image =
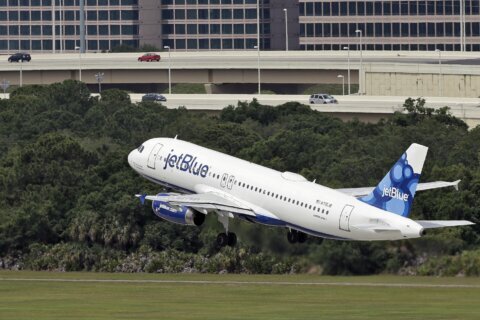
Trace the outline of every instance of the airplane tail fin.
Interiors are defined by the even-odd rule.
[[[386,175],[370,194],[359,199],[360,200],[375,207],[406,217],[409,215],[421,173],[428,149],[426,146],[413,143],[393,166]]]

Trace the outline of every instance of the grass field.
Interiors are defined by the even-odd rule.
[[[381,276],[359,277],[287,276],[216,275],[193,274],[189,275],[119,274],[85,273],[19,272],[1,271],[0,276],[0,319],[195,319],[389,319],[480,319],[480,278],[438,278]]]

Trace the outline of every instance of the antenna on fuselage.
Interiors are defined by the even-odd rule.
[[[175,135],[174,139],[176,140],[178,136],[179,135]]]
[[[316,179],[315,180],[314,178],[313,183],[316,183]]]

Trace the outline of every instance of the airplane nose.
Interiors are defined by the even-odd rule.
[[[134,150],[130,152],[128,156],[128,162],[131,167],[134,168],[133,166],[134,154],[134,152],[137,150]]]

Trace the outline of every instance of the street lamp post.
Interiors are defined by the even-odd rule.
[[[81,47],[76,45],[75,50],[78,50],[79,54],[79,80],[81,83],[82,79],[82,73],[81,56]]]
[[[286,51],[290,50],[289,49],[288,38],[288,11],[285,7],[283,10],[285,15],[285,39]]]
[[[260,0],[257,0],[257,15],[256,13],[257,21],[257,46],[255,46],[253,47],[257,49],[257,59],[258,79],[258,93],[260,96],[261,90],[261,83],[260,64],[260,46],[261,48],[260,41]]]
[[[347,78],[348,88],[348,95],[352,94],[351,93],[351,91],[350,84],[351,86],[350,77],[350,56],[349,47],[343,47],[343,50],[347,50],[347,69],[348,74]]]
[[[20,69],[19,86],[22,87],[23,85],[23,56],[22,59],[20,61]]]
[[[171,94],[171,53],[170,46],[164,46],[164,49],[168,49],[169,62],[168,65],[168,78],[169,94]]]
[[[261,79],[260,62],[260,51],[259,46],[254,46],[255,49],[257,49],[257,61],[258,79],[258,93],[260,96],[261,92]]]
[[[345,82],[344,75],[337,75],[337,78],[341,78],[342,80],[342,96],[346,95],[345,94]]]
[[[99,72],[95,74],[95,77],[97,81],[98,85],[98,90],[100,94],[101,92],[101,82],[102,82],[104,77],[104,73],[103,72]]]
[[[357,29],[355,32],[358,34],[359,34],[360,40],[360,59],[359,78],[359,93],[362,94],[363,94],[364,87],[363,74],[363,57],[362,34],[362,30]]]
[[[438,84],[437,82],[438,90],[438,95],[441,96],[442,96],[441,80],[442,74],[441,56],[441,51],[440,49],[436,49],[435,52],[438,52],[439,56],[438,61],[439,67]]]

